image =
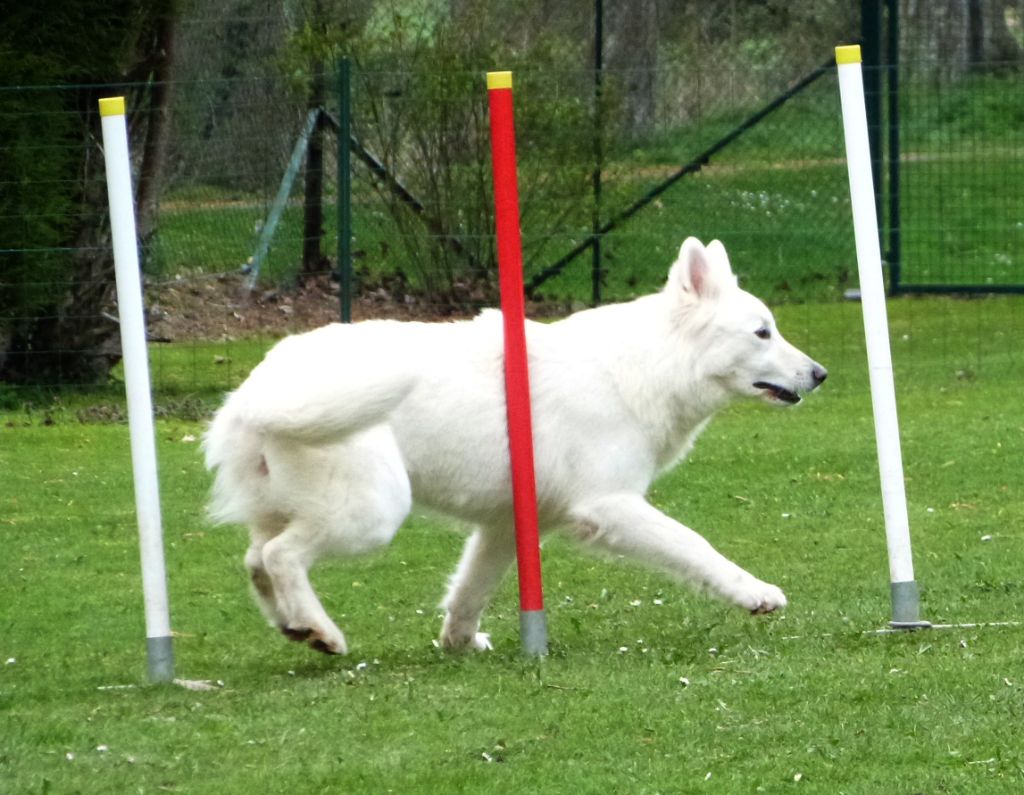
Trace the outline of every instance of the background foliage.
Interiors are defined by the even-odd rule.
[[[0,90],[0,155],[5,164],[0,283],[0,379],[20,384],[104,382],[119,356],[94,103],[100,93],[128,92],[140,191],[140,225],[154,339],[225,339],[261,331],[270,336],[325,321],[336,263],[336,140],[322,125],[314,132],[305,176],[295,183],[253,293],[241,287],[293,146],[310,108],[338,109],[337,57],[354,62],[353,114],[357,144],[381,166],[375,172],[354,158],[354,250],[358,292],[356,315],[446,316],[494,302],[492,227],[483,72],[494,67],[514,69],[527,281],[534,280],[687,162],[696,167],[635,216],[600,235],[601,258],[584,253],[534,290],[542,311],[556,314],[593,298],[595,276],[603,300],[619,300],[656,288],[685,235],[724,239],[745,286],[772,302],[837,300],[856,285],[835,77],[828,72],[710,158],[702,153],[830,57],[832,45],[860,36],[860,0],[604,3],[601,72],[595,72],[595,3],[514,0],[498,15],[482,0],[293,0],[214,0],[198,3],[67,8],[42,25],[42,9],[21,6],[4,27],[2,55],[13,85]],[[1022,3],[1006,1],[919,3],[903,0],[899,6],[902,241],[905,277],[910,281],[1007,289],[1020,284],[1024,237],[1016,196],[1024,171],[1024,105],[1019,87]],[[95,47],[78,48],[74,35],[111,20]]]

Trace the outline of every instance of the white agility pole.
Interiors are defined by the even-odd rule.
[[[128,408],[131,451],[140,546],[147,641],[148,677],[152,682],[169,682],[174,680],[174,664],[165,569],[151,393],[133,200],[124,97],[99,99],[116,277],[120,330]]]
[[[919,594],[914,574],[888,325],[864,95],[861,52],[859,45],[836,47],[836,58],[840,90],[863,316],[890,572],[893,628],[908,629],[931,626],[920,618]]]

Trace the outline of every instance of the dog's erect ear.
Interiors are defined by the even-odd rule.
[[[721,241],[715,239],[710,242],[706,248],[709,257],[730,274],[732,273],[730,262],[724,246]]]
[[[669,285],[672,290],[681,290],[687,296],[703,299],[714,299],[725,289],[736,285],[736,279],[732,272],[728,257],[721,242],[715,240],[706,247],[696,238],[690,237],[683,242],[677,259],[670,272]]]

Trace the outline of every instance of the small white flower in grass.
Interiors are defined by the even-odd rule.
[[[191,434],[185,434],[181,440],[184,443],[190,443],[196,441],[195,435]]]
[[[65,755],[65,759],[70,762],[74,761],[75,759],[75,754],[71,752],[67,752]]]
[[[5,664],[8,665],[13,665],[17,663],[16,658],[12,657],[11,657],[7,659]]]
[[[678,680],[679,684],[684,688],[690,686],[690,681],[686,676],[681,676]]]
[[[705,781],[709,781],[712,777],[712,772],[708,771],[710,772],[707,772],[704,778]]]
[[[983,542],[987,542],[992,540],[993,536],[989,534],[984,535],[979,539]]]
[[[627,646],[622,646],[618,648],[618,652],[621,654],[628,653],[629,649]]]
[[[642,605],[642,600],[636,599],[629,602],[630,606],[634,607],[638,607]]]
[[[95,750],[100,753],[107,753],[109,750],[109,746],[105,745],[106,744],[102,744],[97,746]]]
[[[657,598],[653,600],[653,604],[657,606],[660,606],[664,604],[664,603],[663,599]]]
[[[803,774],[798,772],[798,773],[794,774],[793,779],[794,782],[799,782],[802,780]]]

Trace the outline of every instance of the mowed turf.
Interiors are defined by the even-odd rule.
[[[313,573],[323,600],[349,638],[350,656],[330,659],[288,642],[266,626],[249,598],[241,560],[246,538],[239,528],[211,528],[202,515],[208,480],[197,449],[203,423],[170,415],[157,423],[167,559],[178,676],[216,683],[208,692],[146,684],[143,615],[126,426],[67,405],[3,414],[0,429],[0,793],[452,792],[635,793],[802,791],[828,793],[1019,792],[1024,783],[1024,754],[1016,735],[1024,716],[1023,627],[981,626],[875,636],[889,618],[888,571],[858,305],[789,305],[777,314],[784,334],[831,368],[829,382],[800,408],[737,405],[711,423],[689,461],[654,484],[650,498],[754,573],[783,587],[791,603],[782,615],[752,617],[688,591],[667,578],[621,561],[590,558],[559,538],[545,545],[543,557],[552,654],[541,662],[520,656],[514,578],[507,580],[485,622],[496,647],[492,653],[451,658],[432,645],[440,624],[436,606],[462,541],[446,521],[415,513],[388,551],[354,562],[325,564]],[[1019,622],[1024,595],[1022,356],[1024,309],[1019,299],[975,300],[896,300],[890,308],[915,559],[926,619],[946,623]],[[195,374],[215,350],[164,348],[169,374],[176,356]]]

